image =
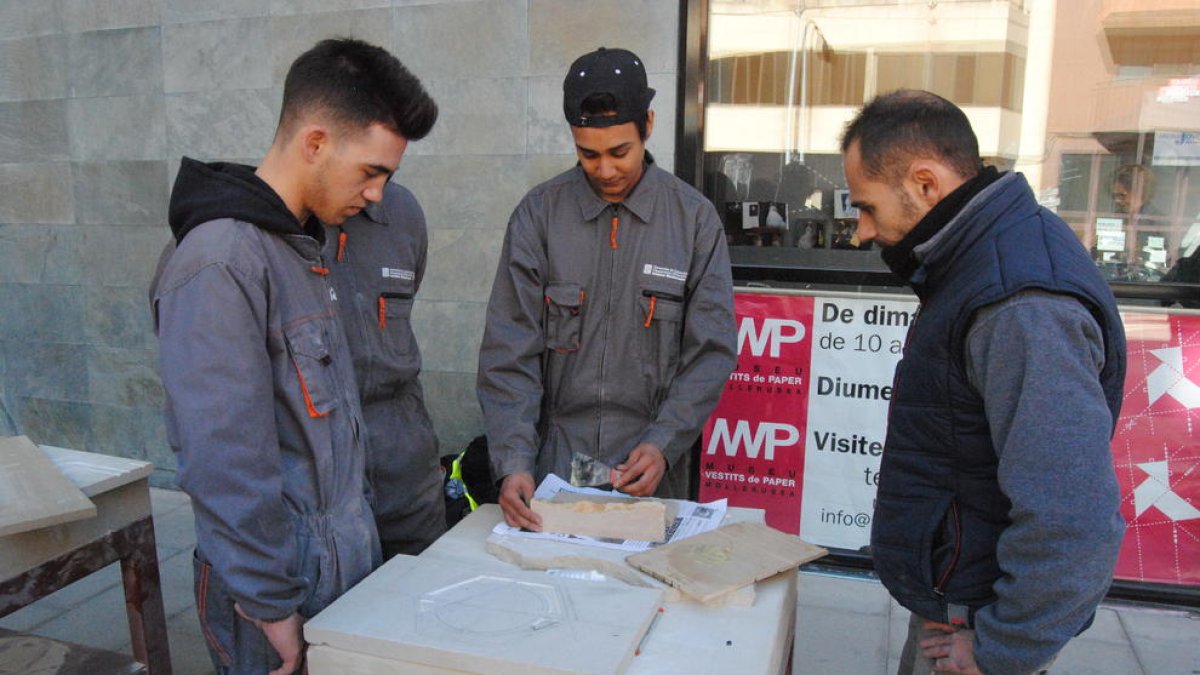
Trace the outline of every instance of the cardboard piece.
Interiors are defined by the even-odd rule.
[[[679,589],[686,594],[703,602],[711,600],[734,589],[774,575],[826,555],[828,550],[803,541],[796,536],[783,533],[761,524],[743,522],[733,524],[644,552],[631,555],[625,559],[632,566]]]
[[[0,438],[0,537],[96,516],[96,506],[60,470],[42,450],[25,436]]]
[[[665,502],[654,499],[646,499],[597,496],[566,492],[560,492],[549,500],[533,499],[530,508],[542,518],[542,531],[600,538],[657,542],[665,541],[668,524],[674,519],[673,509],[668,509]]]
[[[544,573],[510,569],[498,574],[472,562],[424,556],[418,557],[396,556],[304,625],[305,638],[310,643],[396,662],[397,672],[412,664],[454,671],[519,675],[557,673],[621,673],[627,668],[663,599],[660,590],[555,577]]]

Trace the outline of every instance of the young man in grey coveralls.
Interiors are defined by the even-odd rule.
[[[1074,233],[1061,219],[1039,205],[1022,175],[981,165],[977,140],[963,111],[930,92],[901,90],[872,100],[848,126],[842,144],[851,201],[859,210],[858,238],[882,244],[884,262],[913,288],[922,304],[896,370],[871,535],[871,554],[882,583],[913,614],[899,674],[939,673],[1025,675],[1046,669],[1069,639],[1088,627],[1110,584],[1124,528],[1110,444],[1124,394],[1125,336],[1113,295]]]
[[[389,175],[396,170],[409,140],[423,137],[435,122],[436,108],[415,77],[383,49],[355,40],[325,40],[297,58],[286,77],[280,121],[273,143],[259,167],[184,159],[171,196],[169,219],[174,237],[150,291],[159,341],[168,437],[179,463],[177,483],[191,496],[196,524],[195,581],[197,613],[217,673],[285,675],[302,669],[304,658],[302,624],[363,578],[380,562],[378,536],[367,497],[363,420],[350,357],[321,250],[327,233],[321,223],[337,225],[381,198]]]
[[[384,188],[383,199],[330,230],[323,250],[339,300],[337,304],[353,362],[366,426],[367,470],[372,492],[372,505],[385,560],[398,554],[417,555],[446,530],[443,478],[439,463],[438,440],[425,405],[420,380],[421,358],[410,320],[414,299],[424,276],[428,241],[424,213],[411,191],[391,181]]]
[[[696,190],[656,166],[644,146],[655,125],[644,65],[627,50],[602,48],[577,59],[564,80],[564,110],[574,141],[579,165],[529,191],[510,219],[489,304],[478,369],[478,396],[483,411],[494,475],[501,480],[500,504],[508,524],[537,530],[540,521],[528,506],[536,483],[552,472],[576,485],[610,485],[634,496],[686,497],[691,462],[689,452],[736,362],[731,271],[722,226],[711,203]]]

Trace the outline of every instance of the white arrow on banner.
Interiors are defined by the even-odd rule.
[[[1163,461],[1137,464],[1149,477],[1134,489],[1134,499],[1136,514],[1138,517],[1151,506],[1154,506],[1171,520],[1178,521],[1200,518],[1200,510],[1170,489],[1168,462]]]
[[[1182,349],[1178,347],[1156,349],[1150,352],[1163,363],[1146,378],[1149,400],[1151,404],[1167,393],[1182,405],[1189,409],[1200,407],[1200,386],[1188,379],[1184,374]]]

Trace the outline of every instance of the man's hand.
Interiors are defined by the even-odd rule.
[[[644,497],[653,495],[666,472],[667,464],[663,451],[657,446],[647,442],[642,442],[632,450],[625,462],[616,467],[612,483],[614,488],[632,496]]]
[[[945,625],[928,622],[924,625],[927,630],[935,628],[951,632],[922,640],[920,644],[924,656],[933,662],[933,671],[937,673],[950,673],[962,675],[982,675],[973,657],[973,646],[974,632],[970,630],[956,630]]]
[[[289,616],[279,621],[269,622],[250,617],[235,602],[235,611],[243,618],[253,623],[262,631],[271,645],[281,658],[282,664],[280,668],[269,673],[269,675],[291,675],[298,672],[307,673],[304,662],[305,650],[302,629],[304,621],[300,614],[294,612]]]
[[[508,525],[535,531],[540,531],[541,525],[541,518],[528,507],[535,489],[535,484],[532,474],[525,472],[517,472],[508,475],[502,481],[498,501]]]

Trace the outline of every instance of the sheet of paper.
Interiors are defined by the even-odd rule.
[[[531,532],[508,526],[503,520],[493,528],[493,532],[504,535],[553,540],[634,552],[646,551],[662,545],[716,529],[723,521],[728,508],[727,500],[723,499],[705,504],[684,500],[667,500],[677,505],[676,519],[669,527],[666,542],[659,543],[631,540],[600,539],[562,534]],[[579,494],[609,497],[628,497],[622,493],[583,487],[576,487],[554,474],[549,474],[535,490],[534,498],[548,500],[562,490]]]

